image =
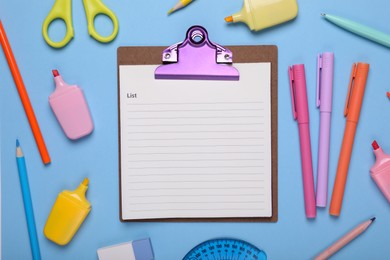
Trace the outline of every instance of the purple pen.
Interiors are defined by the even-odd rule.
[[[316,205],[319,207],[326,207],[327,201],[328,179],[329,156],[330,136],[332,101],[333,75],[334,61],[334,54],[330,52],[326,52],[318,55],[317,84],[316,104],[320,109],[320,130],[319,137],[318,160],[317,178],[316,201]]]

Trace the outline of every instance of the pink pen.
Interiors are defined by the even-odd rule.
[[[316,208],[315,201],[314,184],[312,162],[311,147],[309,125],[309,118],[307,96],[306,87],[305,70],[303,64],[289,66],[290,87],[292,100],[293,118],[298,121],[300,140],[301,161],[302,165],[302,172],[304,192],[305,209],[307,218],[316,218]]]
[[[318,159],[317,178],[316,201],[317,207],[326,207],[327,201],[328,179],[329,154],[330,138],[331,115],[332,105],[333,70],[334,65],[334,54],[330,52],[326,52],[318,55],[317,80],[317,87],[316,104],[320,109],[320,131],[319,136]]]

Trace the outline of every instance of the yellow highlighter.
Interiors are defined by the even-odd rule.
[[[243,22],[247,24],[251,30],[256,31],[264,29],[293,19],[297,16],[298,12],[298,6],[296,0],[244,0],[244,4],[241,11],[225,18],[225,22]]]
[[[44,234],[46,238],[60,245],[65,245],[69,243],[92,208],[90,202],[86,199],[85,194],[88,187],[89,180],[86,177],[76,190],[72,191],[66,190],[62,191],[58,196],[44,227]]]

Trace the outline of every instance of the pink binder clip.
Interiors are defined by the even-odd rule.
[[[162,57],[163,65],[160,65],[155,71],[155,79],[176,79],[199,80],[239,80],[239,73],[237,69],[233,67],[232,52],[229,50],[217,44],[211,42],[208,38],[208,34],[205,28],[198,26],[193,26],[188,29],[186,39],[182,42],[173,45],[163,51]]]

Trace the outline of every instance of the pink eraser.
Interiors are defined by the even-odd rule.
[[[75,140],[90,134],[94,129],[92,118],[82,90],[76,85],[67,85],[59,74],[57,70],[53,70],[54,80],[56,84],[56,89],[49,97],[49,103],[66,136],[70,139]]]

